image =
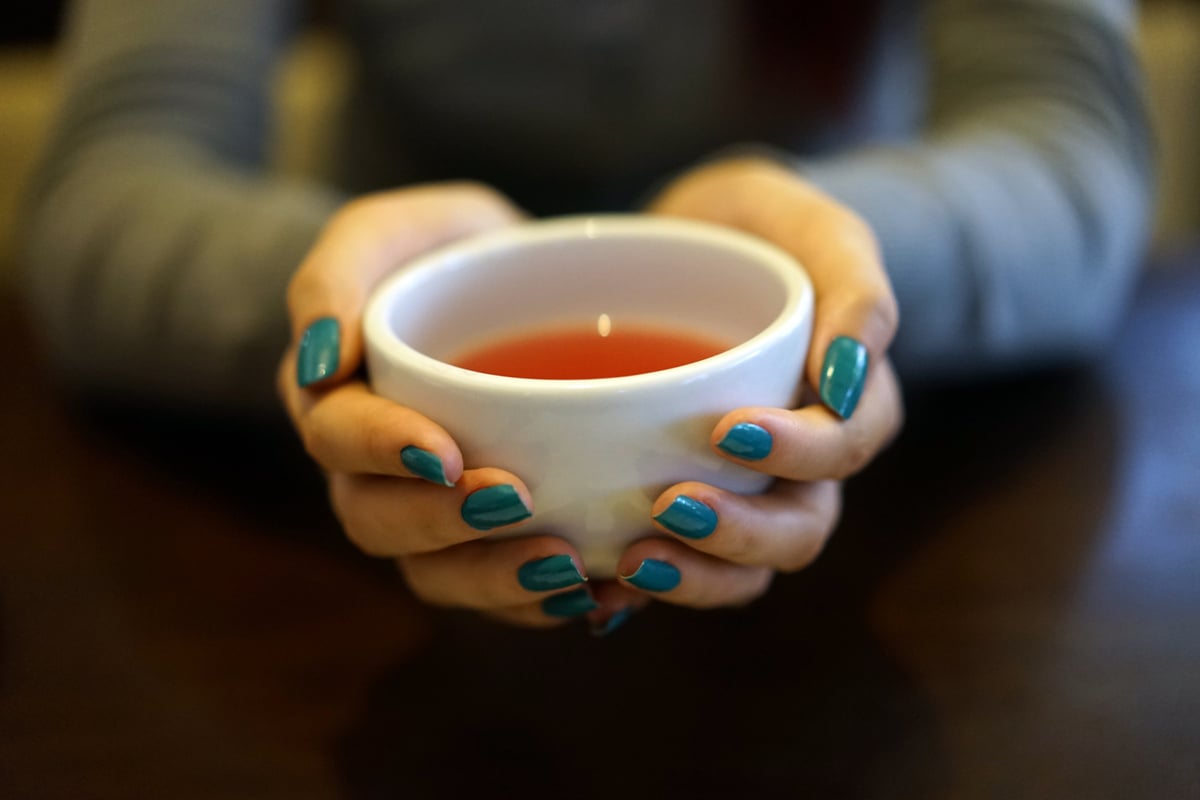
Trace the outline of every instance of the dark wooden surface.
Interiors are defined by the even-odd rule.
[[[910,398],[910,423],[899,443],[848,488],[845,522],[818,565],[778,582],[768,597],[743,611],[696,613],[656,606],[604,641],[574,629],[552,633],[510,630],[468,616],[426,611],[409,599],[388,566],[359,556],[343,543],[325,506],[321,482],[286,434],[195,420],[75,408],[48,381],[14,302],[3,305],[3,392],[0,411],[0,798],[425,798],[530,795],[551,797],[1094,798],[1200,798],[1200,259],[1179,259],[1147,278],[1125,332],[1108,359],[1093,370],[1039,372],[1016,380],[916,392]]]

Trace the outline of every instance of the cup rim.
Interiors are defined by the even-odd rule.
[[[563,216],[526,222],[459,240],[427,252],[402,265],[378,285],[369,298],[363,317],[363,335],[367,353],[373,351],[391,364],[422,373],[443,383],[481,391],[539,396],[599,391],[618,393],[662,385],[684,383],[735,364],[759,350],[783,328],[788,327],[798,315],[811,314],[813,288],[803,265],[793,256],[768,241],[726,226],[686,219],[615,213]],[[721,352],[703,359],[666,369],[623,376],[577,379],[552,379],[513,377],[469,370],[427,355],[398,337],[389,323],[396,293],[431,270],[440,269],[445,259],[461,260],[490,250],[499,243],[505,246],[575,238],[582,233],[587,239],[614,235],[683,238],[693,242],[709,241],[750,255],[779,278],[787,293],[782,309],[760,332]]]

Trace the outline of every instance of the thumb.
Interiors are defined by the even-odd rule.
[[[332,217],[289,283],[287,301],[296,358],[296,383],[303,388],[316,384],[329,385],[343,380],[357,370],[363,358],[361,319],[366,301],[373,289],[402,263],[426,251],[465,236],[516,223],[524,215],[503,196],[485,186],[467,183],[429,185],[368,195],[348,203]]]

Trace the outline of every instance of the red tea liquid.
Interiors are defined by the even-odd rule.
[[[593,324],[568,327],[557,327],[498,339],[452,360],[455,365],[475,371],[510,377],[560,380],[605,378],[633,375],[673,368],[715,355],[729,348],[728,344],[689,331],[647,326]]]

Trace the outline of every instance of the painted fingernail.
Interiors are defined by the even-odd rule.
[[[850,419],[860,399],[867,374],[869,358],[867,348],[856,340],[845,336],[839,336],[831,342],[826,352],[821,373],[819,393],[823,402],[833,411],[844,419]]]
[[[455,485],[446,478],[442,460],[436,454],[414,446],[408,446],[403,448],[400,455],[403,465],[413,474],[430,482],[449,487]]]
[[[308,327],[302,336],[297,353],[297,382],[302,389],[335,373],[339,365],[340,330],[338,321],[330,316],[316,320]]]
[[[606,620],[595,625],[591,629],[592,636],[602,637],[607,636],[619,628],[632,616],[633,610],[629,607],[625,607],[616,612]]]
[[[599,604],[593,599],[589,591],[585,587],[573,591],[551,596],[542,601],[541,605],[543,612],[552,617],[563,618],[577,617],[599,608]]]
[[[753,461],[765,458],[771,452],[773,441],[770,431],[752,423],[738,423],[732,427],[718,444],[719,448],[729,454],[741,459]]]
[[[546,591],[564,588],[583,583],[585,579],[569,555],[556,555],[524,563],[518,569],[517,574],[520,585],[528,591]]]
[[[488,530],[520,521],[529,518],[532,514],[514,488],[507,484],[500,484],[479,489],[467,496],[461,508],[461,516],[466,523],[477,530]]]
[[[642,561],[632,574],[620,576],[623,580],[640,589],[656,592],[670,591],[678,586],[681,580],[681,574],[678,568],[667,562],[651,559],[647,559]]]
[[[654,516],[655,521],[678,535],[691,539],[702,539],[712,534],[717,525],[718,519],[714,510],[705,504],[685,495],[678,495],[664,511]]]

